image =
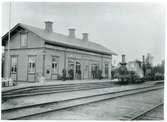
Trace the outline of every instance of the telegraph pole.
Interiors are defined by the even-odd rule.
[[[9,26],[8,39],[7,53],[7,78],[10,78],[10,42],[11,34],[10,36],[11,22],[11,7],[12,3],[10,1],[9,6]]]

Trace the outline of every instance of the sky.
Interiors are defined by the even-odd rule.
[[[12,13],[11,14],[11,28],[18,23],[22,23],[38,27],[40,28],[44,28],[44,21],[54,21],[53,31],[67,35],[69,28],[76,28],[76,35],[78,38],[82,38],[82,33],[86,32],[89,33],[89,40],[100,44],[117,53],[119,55],[113,57],[113,64],[116,64],[121,61],[121,55],[124,54],[126,55],[126,61],[132,61],[137,59],[142,61],[142,55],[147,55],[149,52],[153,57],[153,64],[160,63],[163,58],[164,60],[165,36],[165,5],[158,3],[109,3],[54,3],[26,2],[13,2],[11,6]],[[2,31],[4,35],[9,29],[9,3],[5,2],[7,3],[3,3],[2,10]]]

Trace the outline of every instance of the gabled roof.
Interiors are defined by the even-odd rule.
[[[109,55],[117,55],[116,53],[112,51],[101,45],[94,42],[88,41],[84,41],[81,39],[76,38],[74,39],[70,38],[66,35],[61,34],[53,32],[47,32],[43,30],[45,29],[42,29],[28,25],[19,23],[20,24],[18,24],[14,27],[11,29],[11,36],[19,31],[19,30],[24,29],[25,29],[34,33],[47,42],[52,44],[56,44],[61,45],[68,48],[74,48],[84,50],[91,51],[99,53],[101,53]],[[2,45],[5,45],[6,42],[8,37],[8,33],[6,34],[2,37]]]

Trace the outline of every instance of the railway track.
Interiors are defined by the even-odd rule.
[[[154,111],[156,109],[161,106],[163,106],[163,103],[158,103],[160,104],[157,104],[143,112],[140,113],[130,118],[129,120],[136,120],[140,119],[144,116],[150,112]]]
[[[60,101],[55,101],[44,103],[38,104],[34,104],[26,106],[22,106],[15,108],[6,109],[2,110],[2,119],[24,119],[25,117],[29,117],[40,114],[47,113],[52,111],[56,111],[69,108],[72,107],[78,106],[91,103],[105,100],[109,99],[113,99],[118,97],[122,97],[135,94],[144,93],[142,92],[147,92],[155,90],[163,89],[164,87],[160,85],[158,86],[152,86],[140,88],[133,89],[121,91],[109,93],[99,94],[94,95],[90,96],[80,97],[66,100]]]
[[[163,106],[163,103],[160,103],[156,104],[149,108],[144,111],[135,113],[134,114],[126,115],[125,118],[121,119],[122,120],[130,121],[135,120],[145,120],[147,118],[147,114],[148,114],[156,109],[161,106]],[[143,119],[144,116],[145,119]],[[146,116],[146,117],[145,118],[145,116]]]

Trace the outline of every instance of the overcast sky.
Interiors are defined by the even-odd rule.
[[[126,61],[131,61],[137,59],[141,60],[143,54],[151,53],[154,58],[153,63],[159,63],[164,57],[165,28],[165,6],[157,3],[29,3],[21,3],[17,2],[12,4],[12,27],[18,23],[23,23],[31,25],[42,28],[44,28],[44,21],[50,20],[54,22],[54,31],[59,33],[68,34],[68,28],[76,28],[76,36],[81,38],[83,32],[89,32],[89,40],[96,42],[103,45],[109,49],[115,51],[119,56],[114,56],[114,60],[118,63],[121,59],[121,54],[126,54]],[[3,7],[3,16],[2,20],[3,24],[3,34],[7,32],[9,23],[8,21],[9,15],[9,3],[4,3],[2,9]]]

